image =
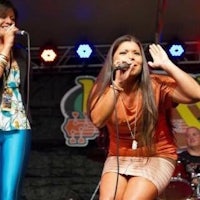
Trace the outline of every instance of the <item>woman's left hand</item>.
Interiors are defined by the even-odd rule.
[[[149,66],[153,68],[160,68],[160,67],[162,68],[167,65],[169,64],[167,63],[171,63],[171,61],[168,56],[167,54],[162,47],[158,44],[151,44],[149,47],[149,51],[153,59],[153,61],[148,61]]]

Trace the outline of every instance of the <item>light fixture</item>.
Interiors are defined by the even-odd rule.
[[[51,45],[46,45],[42,47],[40,51],[40,56],[41,60],[44,65],[51,65],[55,64],[58,58],[57,48],[55,46]]]
[[[184,43],[179,40],[174,40],[168,44],[168,53],[171,58],[175,58],[175,59],[184,57],[185,53],[185,47]]]
[[[79,44],[76,50],[76,52],[80,58],[90,58],[91,55],[93,51],[90,45],[85,43],[86,44]]]

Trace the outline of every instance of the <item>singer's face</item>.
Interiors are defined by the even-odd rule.
[[[8,9],[6,10],[2,13],[0,13],[0,35],[12,25],[14,24],[15,26],[15,15],[13,10],[12,9]]]
[[[122,43],[121,43],[115,52],[113,58],[113,62],[114,66],[120,66],[121,63],[125,62],[129,64],[132,68],[131,75],[136,75],[141,73],[143,60],[140,48],[137,43],[136,43],[132,41],[126,41]]]

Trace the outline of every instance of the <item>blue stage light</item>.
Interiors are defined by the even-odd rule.
[[[168,53],[171,58],[175,58],[175,59],[179,58],[177,59],[184,57],[185,53],[185,44],[179,40],[175,39],[177,40],[172,40],[168,45]]]
[[[80,44],[77,49],[76,51],[80,58],[89,58],[91,55],[93,51],[89,44]]]
[[[185,51],[182,45],[178,44],[173,44],[169,49],[169,51],[171,55],[171,56],[176,57],[181,57],[184,53]]]

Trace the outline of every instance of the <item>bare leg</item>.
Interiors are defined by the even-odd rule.
[[[134,177],[130,178],[127,185],[126,190],[123,196],[123,200],[154,200],[157,196],[158,191],[157,190],[156,186],[150,181],[145,178],[141,177]]]
[[[114,200],[115,191],[116,189],[117,177],[117,173],[109,172],[103,175],[101,179],[100,190],[100,200]],[[118,175],[118,183],[116,196],[115,200],[121,200],[123,199],[123,195],[125,191],[127,185],[127,181],[126,178],[121,175]]]

